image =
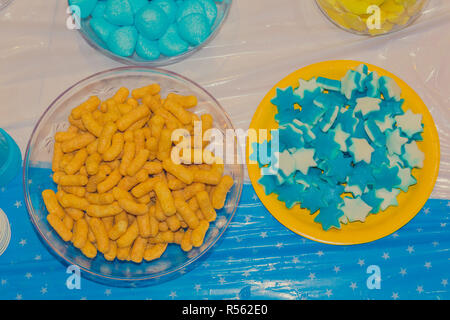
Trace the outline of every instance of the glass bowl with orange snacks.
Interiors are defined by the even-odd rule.
[[[391,33],[402,29],[413,23],[421,14],[429,0],[316,0],[317,4],[325,16],[332,22],[339,27],[350,32],[365,35],[376,36]]]
[[[243,166],[238,160],[238,152],[228,155],[226,163],[213,153],[206,134],[211,131],[225,134],[229,130],[234,130],[230,119],[218,102],[207,92],[194,82],[172,72],[144,67],[123,67],[95,74],[75,84],[60,95],[48,108],[40,118],[29,141],[24,162],[24,192],[30,218],[42,240],[57,257],[67,264],[80,266],[82,275],[90,279],[115,286],[136,286],[152,284],[180,274],[195,266],[199,258],[215,244],[226,230],[237,208],[243,185]]]

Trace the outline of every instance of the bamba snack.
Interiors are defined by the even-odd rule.
[[[208,114],[200,116],[188,110],[197,105],[196,96],[182,96],[171,92],[164,100],[159,94],[161,89],[158,83],[132,90],[121,88],[110,98],[104,101],[94,96],[72,110],[69,119],[70,127],[64,132],[56,132],[52,164],[53,180],[58,186],[57,192],[48,189],[42,192],[44,203],[49,213],[47,221],[64,241],[69,241],[88,258],[95,258],[100,251],[107,261],[121,260],[139,263],[160,258],[169,244],[180,245],[183,251],[189,251],[202,245],[210,225],[217,217],[216,211],[223,207],[228,192],[233,184],[233,178],[223,175],[224,167],[222,161],[204,149],[207,145],[205,141],[193,150],[201,155],[199,163],[177,163],[171,158],[173,149],[183,136],[173,142],[172,135],[177,128],[194,134],[194,122],[199,120],[204,131],[213,128],[213,117]]]

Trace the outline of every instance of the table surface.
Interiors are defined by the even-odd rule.
[[[342,249],[313,243],[291,233],[278,224],[263,208],[250,186],[244,187],[243,202],[223,242],[205,261],[211,279],[202,278],[203,271],[197,269],[179,279],[143,291],[138,297],[159,298],[240,298],[258,297],[269,298],[398,298],[418,297],[437,298],[447,297],[448,256],[441,257],[450,247],[446,222],[449,211],[446,199],[450,199],[450,139],[449,135],[450,71],[446,54],[450,49],[450,1],[432,0],[421,18],[410,28],[387,36],[372,38],[356,36],[338,29],[323,16],[312,0],[259,0],[257,7],[254,0],[234,0],[229,18],[219,34],[209,45],[187,60],[165,68],[184,75],[199,83],[217,98],[229,114],[235,127],[246,129],[257,106],[269,89],[288,74],[304,66],[324,60],[347,59],[358,60],[377,65],[396,74],[417,91],[429,108],[438,128],[441,146],[441,164],[439,177],[431,198],[442,200],[431,200],[427,205],[436,215],[429,221],[414,221],[398,232],[402,237],[387,238],[368,245]],[[23,153],[37,119],[52,101],[64,90],[74,83],[94,73],[121,65],[98,53],[88,46],[77,32],[66,28],[66,2],[62,0],[16,0],[0,14],[0,100],[4,104],[0,109],[0,126],[9,132],[18,143]],[[24,206],[20,178],[7,187],[15,191],[0,194],[0,206],[11,220],[13,234],[11,245],[0,259],[0,298],[58,298],[57,287],[63,284],[65,276],[64,267],[47,253],[33,233]],[[355,267],[355,262],[346,256],[350,253],[355,260],[365,252],[375,260],[392,264],[390,290],[368,290],[363,282],[366,273],[359,274],[360,279],[351,281],[350,274],[336,278],[341,273],[326,269],[341,258],[346,253],[341,265]],[[437,262],[430,267],[426,258],[408,261],[408,271],[403,271],[403,257],[416,243],[432,245],[420,254],[436,254]],[[124,289],[113,290],[87,281],[85,288],[91,288],[93,298],[132,298],[133,294]],[[405,272],[414,279],[426,272],[427,286],[412,282],[407,289],[394,289],[406,277]],[[55,292],[50,296],[50,284],[37,281],[37,274],[47,274],[53,271],[61,281],[53,284]],[[249,250],[260,267],[245,259],[244,243],[253,245]],[[196,282],[201,288],[192,285],[184,294],[172,288]],[[277,265],[294,273],[268,275]],[[66,292],[66,298],[88,297],[86,292]],[[22,259],[16,259],[19,248],[33,247]],[[214,286],[231,278],[223,274],[237,276],[224,287]],[[225,257],[225,250],[235,250],[238,257]],[[402,253],[394,256],[387,244]],[[422,233],[423,223],[434,227]],[[228,258],[237,264],[227,267]],[[262,240],[264,250],[256,249]],[[282,265],[290,259],[293,266]],[[248,234],[250,241],[244,241],[244,234]],[[272,233],[283,240],[269,237]],[[264,267],[269,271],[258,275]],[[323,256],[317,252],[329,252]]]

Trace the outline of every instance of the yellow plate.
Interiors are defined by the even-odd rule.
[[[279,201],[274,193],[267,196],[258,181],[261,175],[257,164],[250,164],[248,157],[251,146],[247,145],[246,155],[248,166],[249,177],[256,192],[263,204],[278,221],[294,232],[309,239],[325,243],[337,245],[345,245],[365,243],[379,239],[393,233],[410,221],[420,210],[426,202],[432,191],[438,175],[440,158],[440,150],[438,133],[431,115],[418,94],[402,80],[385,70],[366,63],[370,71],[376,71],[381,76],[389,76],[395,80],[402,90],[402,96],[405,100],[403,109],[422,114],[424,123],[423,142],[419,142],[418,146],[425,154],[424,168],[420,169],[413,169],[413,176],[418,180],[417,184],[409,188],[407,193],[403,192],[397,197],[399,205],[395,207],[390,207],[385,211],[367,217],[366,222],[355,222],[344,225],[339,229],[323,230],[320,224],[313,221],[316,215],[310,215],[309,210],[302,209],[297,205],[291,209],[287,209],[284,203]],[[277,88],[284,88],[291,86],[296,89],[299,85],[299,79],[309,80],[313,77],[321,76],[334,79],[341,79],[349,69],[354,69],[363,62],[347,60],[339,60],[337,61],[326,61],[308,66],[297,71],[288,76],[271,89],[257,109],[250,125],[250,129],[274,129],[278,127],[274,117],[277,112],[275,107],[270,101],[275,97]]]

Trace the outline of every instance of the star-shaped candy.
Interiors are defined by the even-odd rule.
[[[279,137],[280,141],[284,141],[284,142],[289,145],[285,146],[288,148],[300,148],[304,146],[304,144],[303,131],[292,123],[281,125],[278,130],[279,133]]]
[[[401,156],[406,162],[410,168],[423,168],[423,164],[425,157],[424,153],[419,149],[416,142],[412,141],[411,143],[405,145],[403,154]]]
[[[275,153],[276,157],[278,160],[278,166],[279,168],[285,176],[289,176],[296,171],[296,160],[289,151],[286,150],[280,153]]]
[[[321,92],[322,92],[322,88],[317,84],[316,79],[317,78],[313,78],[309,80],[305,80],[301,79],[299,81],[299,87],[295,90],[295,94],[299,96],[303,100],[309,92],[309,94],[313,94],[315,95]]]
[[[401,189],[402,191],[407,192],[409,187],[417,183],[417,180],[412,176],[410,168],[403,168],[405,169],[400,168],[399,170],[398,177],[399,177],[401,182],[395,187],[397,187]]]
[[[364,118],[366,118],[366,116],[372,112],[380,110],[380,104],[382,100],[377,98],[365,97],[363,98],[359,98],[356,100],[357,104],[354,110],[355,113],[360,111]]]
[[[345,199],[344,197],[344,205],[341,209],[350,222],[358,221],[365,222],[366,218],[372,209],[372,207],[371,207],[364,202],[360,197],[354,198],[350,198],[346,197]]]
[[[368,97],[374,97],[378,98],[380,96],[379,85],[379,77],[376,71],[372,71],[366,78],[365,77],[364,84],[367,90],[366,92]]]
[[[358,72],[353,70],[349,70],[345,76],[341,80],[341,92],[347,99],[351,99],[356,93],[356,92],[360,90],[361,74]]]
[[[318,85],[322,88],[329,91],[340,91],[341,89],[341,81],[322,77],[318,77],[316,80],[317,85]]]
[[[301,100],[299,96],[296,94],[294,94],[293,88],[290,86],[284,90],[277,88],[276,93],[276,97],[271,100],[271,103],[278,107],[278,111],[280,112],[285,110],[288,109],[294,108],[295,103],[296,104],[300,104]]]
[[[352,156],[353,156],[355,164],[361,161],[367,162],[365,163],[369,164],[371,163],[371,157],[372,153],[374,150],[374,148],[370,146],[366,139],[351,138],[351,144],[349,147],[349,151]]]
[[[327,176],[331,176],[336,178],[340,182],[345,182],[347,176],[351,174],[353,168],[351,164],[353,159],[344,157],[343,153],[339,152],[335,158],[330,160],[326,162],[325,167],[325,172],[324,172]]]
[[[375,179],[372,174],[371,171],[371,166],[370,166],[364,162],[359,162],[361,163],[356,164],[353,169],[352,171],[348,176],[347,180],[347,184],[353,186],[357,185],[362,192],[364,190],[366,186],[373,185],[375,181]]]
[[[380,90],[386,100],[392,99],[396,101],[400,100],[401,93],[401,89],[397,83],[393,79],[386,76],[382,76],[379,80],[379,84]]]
[[[335,228],[340,229],[341,225],[340,224],[340,218],[344,215],[343,211],[335,206],[330,206],[328,207],[322,208],[319,213],[315,218],[314,221],[320,223],[321,223],[323,230],[327,231],[328,230],[334,227]]]
[[[366,120],[364,123],[364,128],[366,133],[373,143],[378,146],[382,146],[386,144],[386,137],[376,124],[375,121],[370,120]]]
[[[264,175],[266,176],[262,176],[258,181],[258,183],[262,185],[264,189],[265,194],[268,195],[269,195],[274,192],[276,188],[278,185],[276,179],[273,175]]]
[[[382,198],[378,198],[376,195],[375,190],[369,190],[369,191],[365,193],[361,196],[362,200],[372,207],[372,209],[369,213],[376,214],[380,211],[380,206],[384,200]]]
[[[343,108],[338,116],[337,123],[341,124],[341,126],[342,130],[346,132],[351,134],[354,133],[354,132],[359,121],[355,116],[354,118],[353,112],[344,108]]]
[[[313,167],[317,165],[316,161],[314,159],[315,150],[313,149],[309,149],[301,148],[296,150],[296,152],[291,156],[294,158],[295,164],[296,169],[303,173],[305,175],[307,175],[310,167]]]
[[[411,110],[407,110],[405,114],[396,116],[395,118],[397,125],[408,137],[412,137],[414,134],[418,133],[423,132],[422,121],[422,115],[420,114],[414,114]]]
[[[333,132],[324,133],[319,130],[316,134],[316,139],[312,143],[316,150],[316,156],[322,159],[331,159],[335,158],[340,151],[340,145],[335,142],[335,137]]]
[[[375,185],[379,188],[384,188],[390,190],[401,183],[401,181],[399,177],[398,176],[399,171],[399,167],[395,166],[393,167],[389,167],[386,165],[381,165],[380,167],[374,168],[373,167],[372,173],[375,179]]]
[[[300,204],[301,208],[308,209],[312,215],[314,213],[319,209],[327,207],[326,203],[323,199],[323,193],[319,188],[312,186],[301,193],[301,202]]]
[[[299,114],[301,121],[307,124],[312,126],[316,124],[321,118],[325,112],[327,110],[326,109],[315,104],[309,104],[307,105],[303,105],[301,110]]]
[[[331,106],[325,113],[321,121],[320,122],[320,126],[323,132],[327,132],[332,126],[337,118],[338,115],[340,111],[340,107],[336,106]]]
[[[376,119],[374,120],[378,127],[379,127],[380,131],[384,133],[385,131],[389,129],[392,130],[394,125],[394,119],[391,117],[387,115],[385,115],[383,121]]]
[[[337,124],[335,128],[331,130],[330,131],[334,132],[335,140],[335,142],[339,144],[340,148],[340,151],[347,152],[348,149],[346,141],[350,136],[350,134],[342,130],[342,126],[340,122],[339,124]]]
[[[398,189],[392,189],[392,191],[391,191],[384,189],[377,189],[375,192],[375,196],[380,199],[383,199],[383,201],[380,206],[380,207],[382,211],[386,210],[389,206],[398,206],[397,197],[400,192],[401,191]]]
[[[297,183],[291,184],[285,183],[285,184],[278,186],[277,186],[275,191],[278,195],[278,200],[283,202],[285,203],[287,208],[290,209],[297,204],[300,203],[300,195],[302,191],[303,193],[304,187],[304,186],[300,184],[295,184]]]

